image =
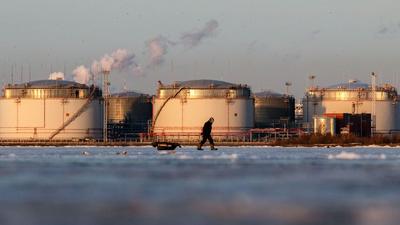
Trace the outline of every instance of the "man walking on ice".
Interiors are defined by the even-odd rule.
[[[212,127],[213,121],[214,123],[214,118],[211,117],[204,125],[202,129],[202,139],[197,148],[197,150],[203,150],[202,147],[207,140],[209,141],[211,150],[216,150],[218,149],[214,147],[214,142],[211,136]]]

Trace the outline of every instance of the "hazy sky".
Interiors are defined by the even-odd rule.
[[[308,0],[304,1],[292,0],[126,0],[107,1],[103,0],[1,0],[0,15],[0,71],[2,83],[10,82],[11,69],[13,64],[17,65],[15,80],[19,81],[21,66],[23,66],[23,80],[27,80],[30,65],[32,79],[47,79],[50,72],[66,72],[67,79],[72,79],[72,70],[81,64],[90,67],[92,61],[119,48],[127,49],[136,55],[135,62],[142,66],[148,65],[149,55],[146,46],[148,41],[160,35],[174,43],[169,45],[163,62],[147,69],[144,75],[133,74],[132,70],[112,72],[112,90],[119,91],[125,86],[130,89],[154,94],[157,79],[166,83],[178,80],[201,79],[218,79],[250,85],[254,91],[271,89],[280,92],[284,92],[284,81],[293,82],[292,93],[301,96],[308,82],[307,78],[310,73],[317,76],[316,84],[323,85],[342,82],[355,78],[369,83],[369,72],[374,71],[379,75],[381,82],[393,82],[397,85],[400,79],[400,2],[393,0]],[[198,32],[211,20],[218,21],[218,27],[212,35],[204,37],[198,45],[189,48],[178,43],[184,33]]]

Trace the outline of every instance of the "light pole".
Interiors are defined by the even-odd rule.
[[[293,84],[290,82],[285,82],[286,90],[286,95],[289,96],[289,87]]]
[[[289,88],[292,84],[291,82],[287,81],[286,83],[285,81],[286,91],[286,95],[287,111],[287,130],[289,127],[289,122],[291,114],[290,111],[291,109],[290,108],[291,102],[290,104]]]
[[[315,75],[311,75],[308,77],[309,81],[309,85],[308,92],[306,96],[307,100],[307,128],[309,133],[311,126],[311,122],[313,118],[315,115],[315,108],[314,101],[315,99],[310,94],[312,89],[314,89],[314,81],[316,77]],[[313,103],[313,111],[311,119],[309,121],[309,101],[312,101]]]
[[[308,78],[310,82],[309,85],[310,90],[312,88],[314,88],[314,81],[316,77],[315,75],[310,75]]]

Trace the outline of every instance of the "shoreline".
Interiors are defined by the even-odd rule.
[[[105,143],[101,142],[89,142],[53,141],[4,141],[0,143],[0,147],[152,147],[151,142],[109,142]],[[286,144],[279,143],[257,142],[217,142],[215,146],[226,147],[260,147],[295,148],[297,147],[302,148],[308,147],[311,148],[324,148],[347,147],[383,147],[400,148],[400,143],[389,143],[367,144],[363,144],[358,142],[352,143],[344,143],[314,144],[298,144],[284,143]],[[184,147],[188,146],[193,147],[197,146],[197,143],[191,142],[178,142]],[[204,147],[210,147],[207,143]]]

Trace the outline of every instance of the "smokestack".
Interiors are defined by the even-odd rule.
[[[104,101],[103,112],[103,142],[108,142],[108,104],[109,92],[109,88],[110,84],[109,79],[110,70],[107,70],[106,66],[104,69],[103,67],[103,77],[104,75],[103,82],[103,97]]]

